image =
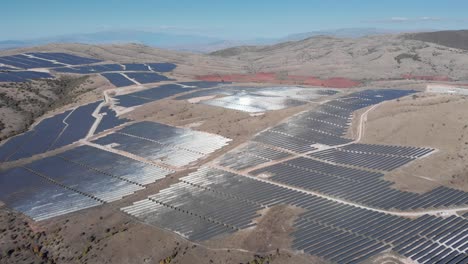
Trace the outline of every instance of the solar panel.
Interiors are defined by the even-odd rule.
[[[103,116],[101,120],[95,131],[96,134],[104,131],[121,125],[131,121],[131,120],[123,118],[120,118],[116,116],[116,112],[112,110],[107,106],[103,106],[99,114]]]
[[[164,85],[160,85],[160,86],[133,93],[113,97],[118,100],[118,105],[125,107],[131,107],[140,105],[154,101],[166,98],[180,93],[187,92],[192,90],[192,88],[183,88],[182,86],[175,84],[168,84]]]
[[[90,64],[99,62],[102,60],[92,58],[88,58],[65,53],[55,53],[51,52],[49,53],[27,53],[36,57],[50,60],[54,60],[60,63],[62,63],[72,65]]]
[[[67,125],[66,129],[62,132],[50,149],[55,149],[67,145],[71,144],[85,137],[94,123],[95,119],[92,115],[101,101],[100,101],[77,107],[64,121]]]
[[[131,72],[126,72],[125,75],[132,79],[136,80],[138,82],[143,84],[150,83],[154,83],[164,81],[169,81],[170,79],[163,75],[162,75],[155,73],[132,72]]]
[[[123,64],[125,68],[125,71],[150,71],[148,65],[139,63],[133,63],[131,64]]]
[[[102,73],[101,75],[110,81],[114,86],[118,87],[122,87],[127,86],[134,85],[136,84],[121,74],[119,73]]]
[[[147,64],[151,69],[152,70],[158,72],[170,72],[174,70],[174,69],[178,66],[172,63],[147,63]]]

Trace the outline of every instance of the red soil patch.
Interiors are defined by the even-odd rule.
[[[406,75],[402,75],[402,78],[407,79],[418,80],[435,81],[451,81],[451,79],[449,77],[445,76],[419,76],[408,74],[404,74]]]
[[[217,74],[197,76],[196,78],[203,81],[226,82],[250,82],[269,83],[288,84],[307,85],[328,87],[339,88],[348,88],[355,87],[360,85],[360,83],[346,78],[338,78],[320,79],[315,77],[309,76],[292,75],[282,76],[279,74],[274,73],[270,73],[260,72],[262,73],[250,74],[239,74],[221,75]]]

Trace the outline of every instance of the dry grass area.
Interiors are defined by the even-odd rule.
[[[417,191],[425,191],[440,184],[468,192],[468,97],[428,94],[418,94],[418,95],[406,97],[399,100],[384,103],[368,114],[368,120],[365,131],[364,143],[401,145],[437,148],[438,152],[396,170],[386,175],[386,178],[396,182],[398,187],[406,190]]]

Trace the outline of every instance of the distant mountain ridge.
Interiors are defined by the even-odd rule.
[[[303,40],[311,37],[318,36],[331,36],[339,38],[357,38],[376,35],[401,33],[401,30],[382,29],[376,28],[342,28],[344,29],[328,30],[323,30],[307,32],[302,33],[292,34],[278,40],[278,42],[295,41]]]
[[[348,38],[354,38],[372,35],[377,35],[391,33],[395,33],[398,31],[372,28],[349,28],[347,29],[342,29],[322,31],[316,31],[294,34],[279,38],[260,38],[244,40],[229,40],[221,38],[203,36],[186,34],[179,34],[160,32],[152,32],[133,30],[116,30],[82,34],[66,35],[25,40],[12,40],[0,41],[0,49],[7,49],[29,47],[54,43],[72,43],[95,44],[113,44],[136,43],[154,47],[174,50],[196,52],[206,53],[237,46],[250,45],[266,45],[277,44],[283,42],[300,40],[319,35]]]

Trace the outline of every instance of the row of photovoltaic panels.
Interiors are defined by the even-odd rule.
[[[462,191],[444,187],[439,187],[423,194],[402,191],[392,188],[393,183],[383,179],[383,173],[366,171],[327,163],[302,157],[299,157],[255,170],[250,172],[253,175],[267,175],[271,181],[280,183],[323,194],[329,196],[377,208],[407,210],[466,206],[468,203],[468,193]]]
[[[90,64],[100,62],[102,61],[97,59],[92,58],[88,58],[74,55],[65,53],[26,53],[36,57],[51,60],[53,60],[63,64],[73,65]]]
[[[0,72],[0,82],[25,82],[31,80],[41,79],[54,78],[49,73],[32,71],[10,71],[8,72]]]
[[[93,63],[100,62],[100,60],[82,57],[64,53],[26,53],[28,54],[23,54],[7,56],[0,57],[0,63],[8,66],[12,66],[20,69],[43,68],[53,68],[68,65],[90,64]],[[27,56],[31,55],[35,57]]]
[[[115,87],[122,87],[137,84],[133,80],[142,84],[166,81],[171,80],[163,75],[156,73],[159,72],[172,72],[176,67],[176,65],[172,63],[131,63],[129,64],[108,64],[90,65],[58,68],[54,69],[55,71],[69,73],[84,74],[101,73],[101,75],[110,81]]]
[[[113,148],[168,165],[176,167],[181,167],[198,160],[224,146],[227,145],[230,140],[221,136],[192,130],[183,128],[178,128],[152,122],[140,122],[128,126],[104,137],[95,140],[94,143],[104,146],[112,146]]]
[[[152,88],[128,94],[116,96],[114,98],[119,106],[128,107],[132,107],[142,105],[151,102],[166,98],[177,94],[189,92],[199,89],[207,89],[215,87],[221,84],[217,82],[202,82],[182,82],[175,84],[170,84],[162,85]],[[112,77],[107,76],[109,80],[113,80],[115,86],[119,87],[124,86],[133,85],[128,82],[115,75],[112,75]],[[111,74],[117,74],[116,72]],[[121,77],[124,77],[121,73]]]
[[[143,72],[126,72],[125,75],[134,80],[142,84],[152,83],[164,81],[168,81],[172,80],[165,76],[157,73],[151,72],[147,73]]]
[[[182,178],[181,182],[122,209],[125,212],[138,218],[144,222],[174,231],[192,240],[205,240],[220,235],[229,234],[236,230],[243,229],[256,225],[255,220],[261,210],[268,207],[284,204],[303,208],[305,212],[301,214],[294,224],[296,230],[293,234],[293,248],[339,263],[357,263],[390,249],[419,262],[435,263],[439,261],[445,263],[453,260],[457,263],[464,263],[467,257],[466,252],[468,245],[467,235],[468,219],[454,216],[444,218],[426,215],[413,219],[405,218],[342,204],[312,195],[218,169],[210,168],[203,168]]]
[[[114,128],[124,124],[131,121],[132,120],[117,117],[116,112],[111,109],[107,106],[103,106],[100,111],[99,114],[103,116],[102,117],[101,121],[97,127],[95,133],[100,133],[106,130]]]
[[[47,78],[53,78],[50,74],[42,72],[28,71],[15,71],[19,69],[44,68],[52,68],[57,72],[83,74],[100,73],[117,87],[127,86],[135,84],[130,78],[142,84],[171,80],[169,78],[155,72],[172,72],[177,66],[172,63],[138,63],[86,65],[96,63],[102,61],[95,59],[82,57],[64,53],[28,53],[23,54],[0,57],[0,63],[5,66],[0,66],[0,70],[9,72],[0,72],[0,82],[23,82],[31,80]],[[125,72],[121,74],[112,72]],[[127,74],[128,78],[122,75]]]
[[[311,157],[331,162],[366,168],[370,169],[386,171],[390,171],[400,167],[418,158],[417,157],[413,157],[394,155],[382,155],[374,153],[352,152],[344,150],[337,148],[339,149],[330,149],[317,152],[310,154]],[[425,149],[423,148],[418,151],[426,154],[432,152],[432,149]]]
[[[87,74],[95,73],[116,72],[168,72],[173,71],[176,67],[176,65],[172,63],[133,63],[131,64],[105,64],[91,65],[68,67],[57,68],[53,71],[68,73]]]
[[[0,146],[0,161],[11,161],[26,158],[65,146],[73,143],[85,137],[95,121],[95,119],[92,114],[101,102],[87,104],[43,120],[31,130],[25,133],[12,138]],[[130,120],[117,118],[116,113],[104,105],[99,113],[103,116],[96,130],[96,134],[128,122]]]
[[[120,199],[137,191],[143,189],[145,185],[152,183],[172,173],[172,170],[144,163],[113,153],[87,146],[83,146],[78,148],[50,157],[33,162],[24,166],[6,171],[0,173],[0,199],[9,206],[25,214],[38,221],[95,206]]]
[[[229,152],[222,156],[218,163],[220,165],[224,167],[240,171],[241,170],[252,168],[259,165],[269,162],[286,158],[292,156],[289,153],[267,147],[267,146],[256,143],[251,142],[245,146],[235,151]]]
[[[114,86],[119,87],[123,87],[128,86],[136,84],[121,73],[102,73],[101,75],[110,81]]]
[[[4,66],[0,66],[0,71],[8,71],[15,70],[15,68]]]
[[[191,91],[196,88],[189,88],[176,84],[166,84],[168,85],[163,85],[153,88],[129,94],[116,96],[114,98],[119,106],[128,107],[132,107],[155,101],[169,97],[177,94]]]
[[[7,160],[11,161],[29,157],[73,143],[85,137],[91,127],[94,123],[95,119],[92,114],[96,108],[101,102],[96,102],[87,105],[81,106],[73,110],[69,110],[65,112],[43,120],[31,130],[21,135],[14,137],[1,146],[0,151],[2,160]]]

